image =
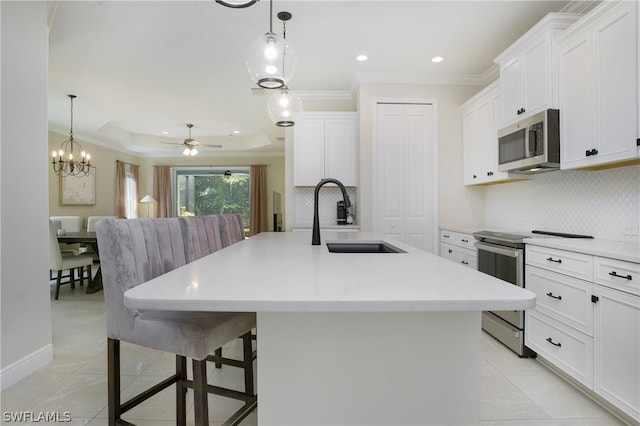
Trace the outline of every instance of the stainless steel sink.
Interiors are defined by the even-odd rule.
[[[332,241],[326,243],[329,252],[334,253],[405,253],[407,252],[383,241]]]

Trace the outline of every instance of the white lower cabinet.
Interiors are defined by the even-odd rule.
[[[575,379],[589,388],[593,387],[593,338],[570,327],[548,316],[535,311],[527,311],[526,321],[525,344],[532,349]]]
[[[594,311],[594,388],[595,392],[607,399],[640,422],[640,297],[601,286],[596,286],[595,295],[598,299]]]
[[[474,245],[476,239],[470,234],[446,230],[440,230],[440,256],[473,269],[477,270],[477,250]]]
[[[525,312],[525,344],[539,355],[634,419],[640,422],[640,296],[637,288],[640,277],[640,264],[603,257],[527,244],[526,249],[525,283],[527,288],[536,294],[536,308]]]

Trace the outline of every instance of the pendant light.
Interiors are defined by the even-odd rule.
[[[59,150],[52,152],[52,164],[54,172],[60,176],[85,176],[89,174],[91,167],[90,161],[91,156],[84,151],[80,143],[76,142],[73,137],[73,101],[77,95],[69,94],[71,108],[70,109],[71,113],[70,130],[70,134],[69,139],[63,142]]]
[[[272,24],[273,1],[270,0],[270,16],[269,31],[254,41],[250,46],[246,64],[250,76],[255,83],[259,86],[266,89],[278,89],[285,85],[291,78],[295,70],[295,65],[297,61],[294,50],[287,42],[285,38],[273,33]],[[284,21],[290,19],[291,15],[289,12],[279,12],[278,17]]]
[[[302,102],[300,98],[295,92],[288,90],[286,85],[271,95],[267,103],[267,110],[270,118],[278,127],[289,127],[294,126],[297,114],[302,111]]]
[[[256,3],[259,0],[227,0],[225,1],[221,0],[215,0],[215,2],[224,6],[232,8],[245,8],[250,6]]]
[[[297,114],[302,111],[302,102],[299,96],[294,92],[288,89],[287,85],[284,85],[270,96],[267,103],[267,111],[270,118],[278,127],[289,127],[294,126]],[[286,42],[286,22],[291,19],[292,15],[288,12],[279,12],[278,17],[283,23],[283,38]]]

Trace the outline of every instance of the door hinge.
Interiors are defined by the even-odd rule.
[[[592,303],[597,303],[599,301],[599,297],[594,295],[592,295],[591,298]]]

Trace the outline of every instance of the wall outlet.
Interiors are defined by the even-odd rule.
[[[623,235],[628,236],[638,236],[639,234],[639,224],[637,223],[632,222],[628,222],[623,225]]]

